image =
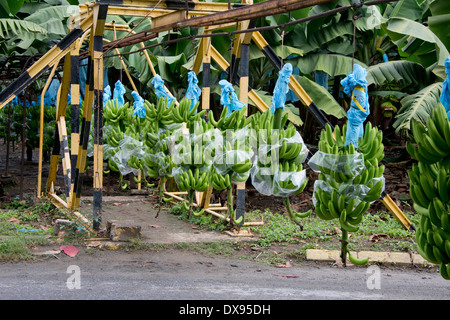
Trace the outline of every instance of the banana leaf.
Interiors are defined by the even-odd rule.
[[[387,23],[382,25],[383,29],[399,48],[399,53],[406,52],[413,40],[419,43],[425,42],[433,46],[428,46],[429,50],[428,52],[421,51],[420,54],[413,52],[409,52],[408,56],[413,56],[414,59],[420,59],[422,56],[429,57],[428,53],[435,54],[434,62],[437,64],[432,69],[433,73],[442,79],[446,79],[445,66],[444,68],[445,59],[450,55],[448,50],[440,39],[426,26],[418,22],[404,18],[399,17],[389,18]],[[419,45],[418,48],[422,48]],[[425,65],[427,68],[429,65]]]
[[[419,1],[413,0],[399,0],[397,3],[393,4],[393,8],[389,15],[391,17],[400,17],[407,18],[413,20],[418,20],[422,18],[424,13],[423,10],[422,5],[428,3],[425,0],[421,6],[418,2]]]
[[[71,15],[79,11],[78,6],[66,5],[60,5],[56,6],[41,8],[24,19],[26,21],[33,22],[38,24],[42,24],[46,22],[51,18],[55,18],[63,21]]]
[[[352,57],[345,56],[336,54],[314,53],[306,56],[301,57],[297,57],[293,59],[286,60],[286,62],[290,62],[294,67],[297,66],[302,74],[310,74],[316,71],[321,71],[327,73],[332,77],[340,75],[346,75],[351,72],[353,68],[352,61]],[[363,63],[355,59],[354,62],[366,68],[367,66]]]
[[[401,107],[396,115],[396,119],[392,126],[396,128],[396,133],[404,129],[409,130],[412,118],[424,122],[431,116],[432,111],[439,103],[442,87],[442,82],[437,82],[426,87],[415,94],[407,96],[401,100]]]
[[[317,107],[325,113],[336,117],[340,119],[346,117],[346,113],[345,111],[325,88],[313,81],[307,78],[308,77],[293,75],[298,81],[299,83],[310,97]]]
[[[307,35],[304,31],[302,27],[297,28],[291,31],[285,38],[284,44],[290,46],[301,48],[305,54],[311,52],[320,48],[324,48],[328,42],[335,41],[336,39],[351,35],[353,34],[353,22],[343,22],[341,23],[335,23],[321,28],[315,32]]]
[[[433,1],[430,6],[430,10],[432,14],[428,19],[428,23],[430,30],[434,32],[443,43],[450,52],[450,33],[448,32],[450,17],[450,1]]]
[[[418,90],[427,86],[434,82],[435,76],[420,64],[415,62],[404,60],[397,61],[391,61],[374,65],[367,68],[368,75],[367,76],[368,85],[374,84],[380,86],[391,83],[395,83],[403,87],[412,86]]]
[[[12,35],[16,35],[21,34],[25,32],[34,33],[40,33],[45,35],[49,32],[40,26],[40,25],[32,22],[14,19],[10,19],[6,18],[7,19],[0,19],[0,38],[6,39]]]

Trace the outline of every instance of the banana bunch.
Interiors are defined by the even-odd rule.
[[[231,181],[231,177],[229,173],[228,173],[224,175],[217,173],[217,172],[212,166],[210,174],[210,180],[211,184],[215,190],[221,191],[222,190],[231,188],[232,184]]]
[[[253,164],[251,160],[253,153],[252,149],[248,145],[241,141],[235,140],[232,144],[229,140],[224,144],[218,154],[216,154],[216,149],[213,150],[213,154],[215,155],[214,162],[214,171],[218,171],[225,176],[225,174],[230,175],[232,181],[242,182],[246,181],[249,177],[250,173],[250,169],[252,168]]]
[[[292,122],[287,123],[288,117],[288,113],[284,113],[281,118],[280,130],[274,129],[274,116],[269,109],[262,113],[256,113],[247,118],[246,125],[248,125],[257,132],[257,137],[249,137],[255,139],[250,142],[258,148],[263,145],[270,146],[270,152],[278,152],[278,156],[280,160],[291,160],[296,159],[300,156],[302,151],[304,148],[301,137]]]
[[[378,156],[372,158],[344,157],[339,158],[340,164],[334,169],[317,163],[317,166],[321,173],[334,179],[327,179],[328,183],[333,187],[338,189],[341,183],[357,185],[366,185],[369,190],[363,201],[372,202],[379,198],[384,184],[382,177],[386,166],[378,164],[382,160],[381,156],[384,156],[384,146],[377,143],[379,151],[375,153]],[[364,152],[360,152],[360,147],[355,148],[351,142],[348,146],[344,146],[346,133],[346,124],[343,125],[342,132],[337,125],[333,133],[331,126],[327,124],[325,129],[321,133],[320,140],[318,146],[321,152],[337,156],[342,156],[357,155],[357,153],[362,153],[364,156]],[[364,136],[359,139],[361,143],[366,137],[375,136],[380,136],[378,129],[373,127],[367,123]],[[356,165],[356,161],[362,162],[363,159],[364,168],[352,168]]]
[[[161,97],[158,101],[156,106],[148,101],[149,100],[144,100],[144,104],[146,115],[145,120],[150,123],[160,123],[163,125],[169,125],[174,123],[173,113],[174,103],[167,107],[167,102],[168,100]]]
[[[450,125],[444,107],[439,103],[433,110],[425,125],[415,119],[411,123],[411,130],[410,141],[406,143],[407,150],[413,159],[417,160],[408,171],[410,182],[410,194],[415,211],[421,216],[419,225],[416,229],[416,235],[417,249],[424,259],[435,264],[439,264],[440,273],[444,279],[450,280],[450,159]]]
[[[238,111],[237,110],[233,112],[227,118],[228,107],[224,107],[222,111],[218,121],[215,121],[214,116],[211,109],[209,112],[208,115],[209,122],[213,125],[212,126],[222,131],[230,129],[242,129],[246,124],[246,120],[245,113],[247,109],[247,106],[244,107]]]
[[[364,160],[371,160],[375,159],[380,163],[384,158],[384,146],[382,142],[383,138],[383,132],[378,129],[377,127],[373,127],[369,120],[365,126],[364,132],[364,136],[359,138],[358,143],[358,151],[364,155]],[[345,135],[342,136],[345,137]]]
[[[284,160],[279,166],[279,172],[280,178],[275,186],[276,189],[279,185],[280,190],[275,190],[274,193],[278,195],[278,191],[283,192],[287,190],[292,190],[293,194],[291,195],[296,195],[302,192],[305,188],[309,179],[305,179],[303,183],[299,186],[295,184],[292,180],[292,175],[296,174],[303,171],[303,167],[302,163],[298,164],[292,161]]]
[[[188,123],[200,120],[202,116],[206,113],[206,110],[202,110],[201,112],[196,113],[199,103],[199,101],[191,110],[190,108],[191,104],[191,100],[186,98],[183,98],[180,102],[178,106],[179,107],[173,107],[172,112],[172,123],[184,123],[182,122]]]
[[[180,191],[188,191],[195,190],[201,192],[205,192],[208,188],[210,184],[209,177],[210,177],[208,172],[204,171],[200,173],[200,168],[196,168],[193,172],[191,167],[190,169],[184,170],[180,170],[180,172],[174,176]]]
[[[146,147],[153,149],[155,146],[160,140],[160,138],[158,134],[154,132],[146,132],[146,133],[144,137],[144,143]]]
[[[118,106],[118,102],[117,100],[113,100],[111,99],[104,103],[103,111],[103,115],[104,125],[111,125],[118,126],[127,118],[128,114],[129,104],[128,102],[126,103],[121,107]]]
[[[433,110],[431,115],[427,120],[425,125],[421,122],[414,119],[411,122],[411,131],[410,140],[406,144],[407,150],[413,159],[414,159],[425,164],[432,164],[438,162],[442,162],[447,168],[450,164],[450,124],[444,108],[442,104],[438,104]],[[415,147],[413,143],[417,144]]]
[[[143,162],[138,158],[132,155],[130,155],[130,157],[127,162],[127,165],[132,168],[136,169],[141,170],[142,173],[144,171]]]
[[[318,217],[324,220],[338,219],[342,232],[342,244],[341,259],[345,263],[347,255],[352,264],[361,265],[368,263],[368,259],[358,259],[351,254],[347,247],[348,232],[356,232],[365,212],[369,209],[371,203],[380,197],[384,186],[383,173],[386,166],[378,164],[384,156],[384,147],[382,143],[382,133],[368,122],[365,127],[364,136],[359,138],[357,150],[352,143],[345,145],[347,127],[346,123],[341,129],[337,125],[334,130],[327,124],[320,136],[319,151],[325,154],[316,164],[320,172],[314,189],[315,210]]]
[[[119,146],[120,141],[124,138],[124,134],[119,127],[113,126],[109,131],[107,137],[107,143],[111,146],[115,148]]]
[[[419,225],[416,230],[416,239],[418,252],[423,258],[432,263],[439,265],[439,270],[442,277],[447,280],[450,280],[450,229],[445,230],[444,228],[437,227],[432,223],[430,218],[423,214],[420,219]],[[448,220],[449,211],[440,212],[442,216],[446,215]]]
[[[431,207],[435,199],[443,203],[449,203],[450,181],[449,170],[437,163],[428,165],[421,162],[417,163],[414,163],[408,173],[410,180],[410,195],[413,201],[413,205],[416,211],[429,217],[435,226],[441,227],[441,221],[435,214],[435,210]]]
[[[279,139],[281,143],[281,147],[279,150],[279,155],[280,159],[290,160],[295,159],[298,157],[303,149],[303,144],[296,142],[294,136],[298,135],[297,131],[293,123],[289,122],[287,126],[286,130],[280,130],[280,134]],[[286,116],[287,119],[287,113]]]
[[[250,126],[257,133],[257,137],[250,137],[252,145],[256,146],[258,151],[265,150],[268,152],[263,152],[266,159],[258,158],[256,164],[256,168],[254,172],[256,179],[263,181],[274,186],[274,175],[277,170],[283,171],[286,167],[299,169],[301,164],[300,156],[303,149],[303,145],[301,137],[292,122],[287,123],[288,117],[288,113],[284,113],[281,117],[280,124],[280,129],[274,129],[274,115],[269,109],[262,113],[255,113],[246,119],[246,125]],[[291,181],[283,181],[282,184],[290,185]],[[277,160],[277,162],[272,164],[273,160]]]
[[[316,188],[314,195],[316,201],[316,205],[315,207],[316,213],[321,219],[326,220],[338,219],[343,229],[349,232],[356,232],[358,229],[357,225],[362,221],[363,214],[370,208],[370,202],[358,199],[346,194],[338,194],[338,190],[333,189],[331,193],[327,192],[320,188]]]
[[[189,129],[190,132],[195,132],[195,134],[189,134],[190,139],[186,140],[182,139],[186,136],[181,135],[175,142],[174,151],[178,160],[172,172],[180,190],[181,191],[196,191],[203,192],[207,190],[209,186],[209,173],[209,169],[206,162],[204,149],[206,142],[202,135],[208,130],[208,126],[205,120],[199,117],[197,121],[191,122],[192,125]],[[184,108],[184,104],[189,109],[190,104],[186,103],[183,99],[180,103],[178,108]]]
[[[151,178],[155,178],[159,177],[159,172],[160,171],[156,170],[159,166],[160,165],[158,161],[156,161],[156,159],[155,155],[151,153],[147,153],[142,160],[143,164],[143,165],[146,169],[145,171],[147,176]]]
[[[116,172],[119,172],[120,170],[117,164],[112,160],[112,155],[108,160],[108,164],[110,169]],[[118,151],[115,151],[113,155]]]
[[[366,265],[369,261],[367,258],[363,259],[359,259],[353,256],[347,248],[348,232],[355,232],[359,230],[358,226],[362,220],[364,213],[370,208],[370,202],[358,199],[349,194],[338,194],[338,190],[334,189],[329,193],[320,188],[316,188],[314,195],[315,200],[316,198],[315,211],[318,217],[324,220],[338,219],[340,225],[342,230],[342,247],[341,258],[344,263],[347,255],[348,255],[350,262],[356,265]]]

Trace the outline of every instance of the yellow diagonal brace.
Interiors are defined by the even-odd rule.
[[[386,194],[385,196],[380,199],[385,206],[392,214],[401,225],[407,230],[413,230],[414,228],[410,221],[408,219],[399,208],[389,195]]]

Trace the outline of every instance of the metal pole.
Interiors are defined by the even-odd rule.
[[[25,133],[26,125],[26,101],[27,95],[25,91],[23,98],[23,103],[22,124],[22,141],[21,162],[21,169],[20,188],[19,199],[23,201],[23,184],[24,164],[25,145],[26,143],[26,131]]]
[[[42,198],[42,178],[43,156],[43,140],[44,132],[43,134],[44,128],[44,97],[51,82],[54,74],[60,62],[54,64],[54,66],[44,87],[41,94],[40,109],[40,126],[39,147],[39,151],[38,174],[37,198]]]
[[[11,104],[9,104],[8,113],[8,124],[7,133],[6,160],[5,169],[5,173],[3,177],[10,177],[11,175],[10,176],[8,172],[9,166],[9,159],[10,141],[10,135],[11,117]]]

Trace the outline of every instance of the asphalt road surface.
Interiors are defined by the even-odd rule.
[[[424,269],[381,266],[363,267],[337,267],[327,263],[306,262],[294,264],[288,268],[282,268],[253,261],[222,257],[215,257],[177,250],[168,250],[140,252],[126,252],[120,251],[101,251],[90,254],[81,252],[72,259],[62,253],[45,261],[29,263],[0,263],[0,300],[177,300],[181,303],[170,312],[182,312],[185,307],[184,300],[199,302],[203,300],[238,301],[242,303],[249,301],[292,300],[450,300],[450,281],[444,281],[437,272]],[[215,313],[228,311],[222,308]]]

